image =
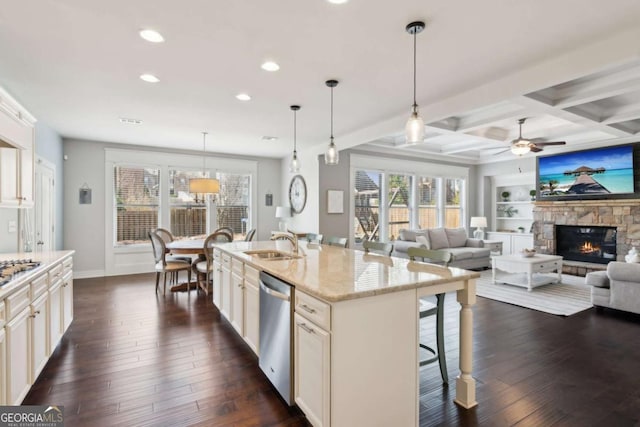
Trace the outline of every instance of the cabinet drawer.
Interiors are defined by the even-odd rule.
[[[244,271],[244,264],[242,261],[235,259],[233,259],[232,262],[232,271],[237,274],[242,276]]]
[[[547,272],[553,271],[558,269],[562,267],[560,267],[561,262],[559,261],[548,261],[550,262],[546,262],[534,265],[534,271]]]
[[[327,304],[315,298],[301,292],[295,292],[295,312],[306,318],[325,330],[330,331],[330,306]]]
[[[47,290],[48,284],[48,274],[44,274],[31,281],[31,293],[32,299],[35,299],[41,295]]]
[[[259,286],[259,270],[247,265],[245,265],[245,270],[244,275],[245,279],[247,282],[252,284],[257,287]]]
[[[4,301],[0,301],[0,328],[2,328],[6,322],[6,318],[5,305]],[[0,386],[1,388],[1,384]]]
[[[62,277],[63,264],[57,264],[49,270],[49,281],[52,282]]]
[[[5,299],[7,315],[7,320],[9,321],[15,316],[21,312],[24,308],[28,307],[31,301],[30,296],[30,286],[25,286],[18,291]]]
[[[62,262],[63,272],[63,274],[65,274],[71,271],[72,271],[73,265],[73,259],[70,257],[66,259]]]
[[[227,270],[231,268],[230,263],[231,265],[231,258],[229,254],[223,253],[221,257],[223,267],[224,266],[226,266]]]

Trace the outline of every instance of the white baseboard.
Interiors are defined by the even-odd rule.
[[[104,277],[105,275],[105,271],[103,270],[89,270],[81,271],[75,270],[74,269],[73,274],[74,279],[94,278],[99,277]]]

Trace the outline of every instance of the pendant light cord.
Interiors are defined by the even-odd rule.
[[[206,161],[205,157],[206,149],[206,138],[207,132],[202,132],[203,134],[203,171],[202,169],[203,178],[206,178]]]
[[[294,153],[296,153],[297,149],[296,151],[297,143],[296,145],[297,134],[296,129],[297,131],[297,127],[296,114],[297,112],[294,108]]]
[[[417,107],[416,96],[416,82],[417,84],[416,73],[417,68],[416,65],[416,44],[417,32],[414,28],[413,34],[414,38],[413,59],[413,101],[414,99],[413,106],[414,108]]]
[[[331,135],[330,137],[332,141],[333,139],[333,89],[335,88],[331,87],[331,100],[330,113],[331,117],[330,123],[331,131]]]

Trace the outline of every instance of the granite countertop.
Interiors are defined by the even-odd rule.
[[[407,259],[366,254],[362,251],[325,245],[320,245],[303,242],[299,242],[301,258],[286,260],[267,260],[243,253],[247,251],[274,249],[291,254],[292,250],[291,242],[285,241],[258,241],[256,242],[237,242],[215,245],[220,249],[250,265],[273,275],[312,295],[329,302],[334,302],[370,296],[480,277],[480,273],[456,268],[447,268],[431,264],[412,262]]]
[[[31,259],[35,261],[40,261],[41,265],[29,271],[18,273],[14,279],[4,285],[0,286],[0,300],[11,294],[15,291],[47,269],[52,265],[73,254],[75,250],[62,250],[62,251],[15,253],[4,253],[0,254],[0,262],[3,261],[17,259]]]

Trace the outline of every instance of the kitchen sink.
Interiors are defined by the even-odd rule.
[[[290,253],[274,250],[252,250],[243,252],[248,255],[254,256],[263,260],[288,260],[301,258],[300,256]]]

